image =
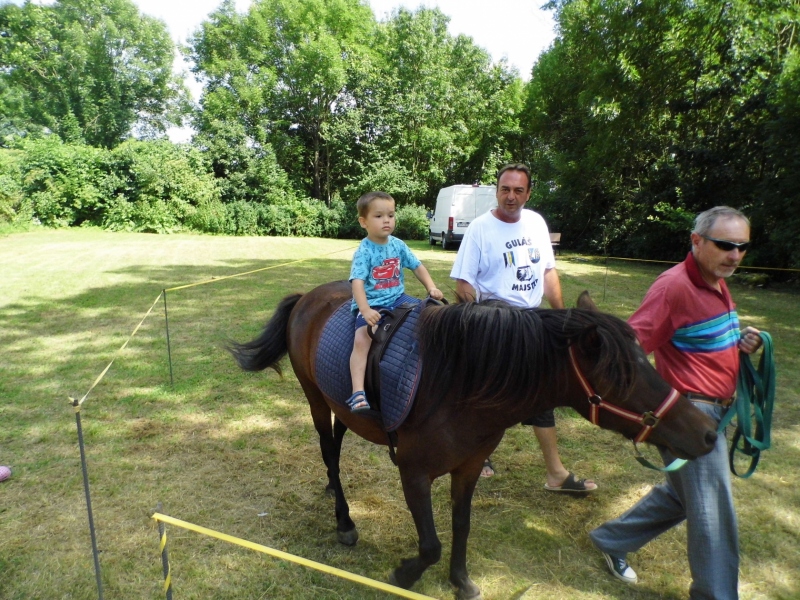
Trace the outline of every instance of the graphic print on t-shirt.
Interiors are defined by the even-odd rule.
[[[516,274],[516,279],[520,281],[530,281],[533,277],[533,272],[531,266],[527,265],[517,269]]]
[[[381,265],[377,266],[372,269],[372,276],[376,282],[374,288],[376,290],[396,287],[400,285],[400,258],[385,258]]]
[[[538,248],[531,245],[531,240],[527,238],[520,238],[508,241],[504,246],[510,251],[503,253],[503,257],[505,268],[514,268],[516,282],[512,283],[511,291],[530,291],[536,288],[539,279],[534,279],[535,273],[533,265],[537,264],[541,259],[541,255]]]

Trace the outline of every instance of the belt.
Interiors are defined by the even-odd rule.
[[[707,396],[702,394],[691,392],[687,392],[685,395],[690,401],[722,406],[726,408],[732,405],[735,398],[733,397],[725,399]]]

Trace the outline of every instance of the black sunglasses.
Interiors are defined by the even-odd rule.
[[[700,235],[705,239],[714,243],[721,251],[729,252],[735,249],[739,250],[739,252],[744,253],[748,250],[751,242],[736,243],[730,241],[713,238],[704,235]]]

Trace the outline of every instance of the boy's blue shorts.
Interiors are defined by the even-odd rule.
[[[382,306],[370,307],[375,310],[388,309],[393,309],[404,303],[418,303],[419,299],[410,296],[406,294],[401,294],[391,306]],[[360,311],[356,313],[355,330],[356,330],[367,325],[367,324]]]

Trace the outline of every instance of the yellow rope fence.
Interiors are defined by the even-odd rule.
[[[211,537],[280,559],[297,564],[356,583],[386,592],[397,596],[414,600],[436,600],[431,597],[427,596],[327,565],[246,540],[232,536],[156,512],[151,517],[158,522],[168,524]],[[165,577],[165,593],[172,584],[170,569],[165,569],[168,574]],[[166,533],[161,536],[160,546],[162,553],[166,547]]]

